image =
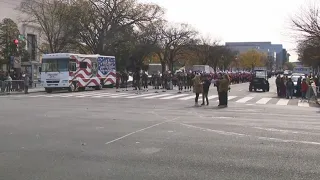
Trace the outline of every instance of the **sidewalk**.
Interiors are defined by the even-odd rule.
[[[32,88],[27,91],[30,93],[46,92],[44,91],[46,90],[42,87],[34,87],[36,88]],[[0,96],[9,95],[24,94],[24,91],[16,92],[18,91],[14,91],[9,93],[5,92],[0,92]]]

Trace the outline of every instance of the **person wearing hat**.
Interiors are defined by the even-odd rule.
[[[219,81],[218,91],[219,93],[219,107],[227,107],[228,105],[228,96],[229,86],[230,80],[227,74],[224,74],[222,79],[220,80]]]
[[[193,91],[196,95],[195,100],[195,106],[199,106],[198,104],[198,100],[200,93],[204,92],[203,91],[202,83],[201,82],[201,77],[198,73],[193,79]]]

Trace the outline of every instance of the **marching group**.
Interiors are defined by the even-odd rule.
[[[199,106],[198,101],[200,94],[202,94],[202,105],[209,105],[208,96],[209,89],[212,82],[217,89],[219,98],[219,107],[227,107],[228,103],[228,91],[230,91],[230,84],[236,84],[240,83],[249,82],[252,80],[253,75],[249,72],[227,73],[212,73],[208,74],[200,72],[193,72],[191,71],[187,72],[181,71],[174,74],[170,73],[170,71],[167,71],[162,74],[158,73],[152,74],[151,77],[144,71],[137,71],[132,74],[133,80],[132,85],[137,94],[141,94],[141,90],[148,91],[148,86],[151,85],[157,94],[159,89],[161,89],[164,91],[172,89],[174,87],[178,86],[178,93],[181,93],[184,88],[184,92],[192,91],[192,88],[195,95],[195,106]],[[116,84],[117,92],[122,87],[127,91],[128,85],[129,73],[125,72],[117,72]]]

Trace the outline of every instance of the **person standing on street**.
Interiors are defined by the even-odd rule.
[[[304,78],[301,84],[301,95],[302,93],[301,98],[301,102],[306,100],[306,95],[309,88],[308,84],[307,83],[305,78]]]
[[[279,74],[276,79],[276,80],[277,94],[279,98],[281,95],[281,78]]]
[[[24,82],[24,90],[25,94],[28,94],[29,82],[30,81],[29,76],[29,75],[25,73],[23,74]]]
[[[217,78],[213,80],[214,86],[216,86],[218,94],[218,99],[219,103],[218,106],[222,105],[221,104],[221,97],[219,91],[219,82],[222,78],[222,76],[220,73],[215,77]]]
[[[193,91],[196,95],[195,100],[195,106],[199,106],[198,101],[198,99],[201,92],[202,94],[203,90],[201,80],[200,74],[199,76],[198,74],[194,77],[193,82]]]
[[[205,105],[205,101],[206,99],[206,104],[208,107],[209,103],[208,96],[209,88],[211,84],[210,77],[209,75],[205,76],[204,75],[203,82],[203,89],[202,104],[200,105]]]
[[[137,92],[135,93],[140,94],[141,86],[141,81],[140,83],[141,79],[141,75],[140,70],[138,67],[135,74],[135,80],[136,80],[135,84],[137,91]]]
[[[224,74],[222,79],[219,82],[219,98],[220,104],[219,102],[219,107],[227,107],[228,105],[228,97],[229,85],[230,81],[227,74]]]
[[[291,98],[292,100],[294,85],[294,83],[293,83],[291,78],[288,78],[288,81],[286,83],[286,97],[287,99]]]

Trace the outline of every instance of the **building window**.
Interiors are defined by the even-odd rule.
[[[33,61],[37,60],[36,59],[36,48],[37,46],[36,35],[32,34],[27,34],[27,50],[30,56],[30,59]]]

